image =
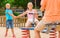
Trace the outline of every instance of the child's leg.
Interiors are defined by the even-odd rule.
[[[44,29],[45,25],[43,22],[44,21],[40,21],[37,26],[36,25],[34,32],[35,30],[35,38],[41,38],[40,34],[40,30],[41,31]]]
[[[25,23],[25,27],[28,27],[26,28],[30,27],[31,23],[31,22],[27,20],[26,25]]]
[[[35,30],[35,35],[36,37],[34,38],[41,38],[40,31],[41,30],[43,30],[45,26],[43,24],[41,27],[40,25],[40,30],[35,29],[34,32]]]
[[[14,37],[15,37],[14,30],[12,27],[11,29],[13,36]]]
[[[8,32],[8,28],[6,28],[6,32],[5,37],[6,37]]]
[[[6,37],[8,32],[9,26],[9,21],[7,19],[6,24],[6,32],[5,37]]]
[[[41,38],[40,33],[40,31],[36,30],[35,31],[35,38]]]
[[[14,37],[15,37],[13,25],[13,21],[11,19],[10,24],[11,29],[13,36]]]
[[[38,21],[34,22],[36,23],[36,25],[40,22]]]
[[[39,22],[36,18],[35,20],[36,26]]]
[[[13,36],[14,34],[14,29],[13,28],[11,29]]]
[[[60,38],[60,31],[58,31],[59,35],[58,34],[58,38]]]

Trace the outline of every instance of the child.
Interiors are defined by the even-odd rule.
[[[41,0],[41,9],[39,10],[44,11],[45,11],[44,15],[42,19],[35,28],[35,38],[41,38],[40,35],[41,30],[43,30],[45,26],[45,24],[51,23],[60,22],[60,0]],[[59,38],[60,38],[60,31],[59,33]]]
[[[13,16],[15,19],[15,15],[14,17],[12,10],[10,8],[10,4],[8,2],[6,5],[5,15],[6,13],[6,32],[5,37],[7,37],[7,33],[9,28],[11,28],[11,30],[14,38],[15,36],[13,26]]]
[[[27,5],[28,9],[22,14],[17,17],[19,17],[23,16],[27,14],[28,19],[27,20],[26,25],[25,23],[25,27],[30,27],[30,26],[34,21],[37,25],[39,21],[37,19],[38,17],[37,12],[34,8],[33,10],[33,6],[32,2],[29,2]]]

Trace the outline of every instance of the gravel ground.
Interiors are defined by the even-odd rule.
[[[12,34],[10,29],[9,28],[8,35],[7,37],[4,37],[5,32],[6,28],[4,27],[0,27],[0,38],[12,38]],[[20,29],[16,27],[14,29],[16,37],[17,38],[21,38],[21,29]],[[41,33],[41,37],[44,38],[49,38],[49,34],[43,33]],[[31,32],[30,36],[31,34],[31,38],[34,38],[35,33],[33,32],[35,31],[29,31]]]

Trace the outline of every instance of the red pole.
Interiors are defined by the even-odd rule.
[[[57,38],[56,35],[56,29],[55,28],[51,29],[54,31],[49,33],[50,37],[48,38]]]
[[[30,31],[28,30],[22,30],[22,38],[30,38]]]

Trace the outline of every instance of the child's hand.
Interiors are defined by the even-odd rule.
[[[19,16],[14,17],[17,18],[19,18]]]
[[[15,19],[17,16],[14,16]]]

